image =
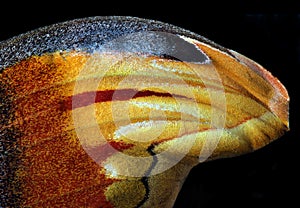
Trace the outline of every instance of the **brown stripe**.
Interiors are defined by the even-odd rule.
[[[92,92],[87,92],[67,97],[62,103],[61,101],[61,110],[70,110],[78,108],[83,107],[96,103],[112,101],[120,101],[129,100],[133,98],[152,96],[165,97],[178,97],[187,98],[187,97],[179,95],[173,95],[169,93],[158,92],[150,91],[140,91],[132,89],[123,89],[119,90],[111,90]]]

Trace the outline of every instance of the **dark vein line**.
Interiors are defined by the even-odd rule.
[[[143,199],[137,204],[135,208],[138,208],[142,206],[149,198],[150,192],[151,191],[149,186],[149,182],[148,180],[151,175],[150,175],[152,171],[156,165],[158,161],[157,158],[156,154],[153,151],[153,149],[156,147],[154,146],[156,145],[152,144],[147,148],[147,152],[153,157],[153,161],[151,165],[147,171],[146,170],[145,176],[141,178],[141,182],[142,182],[145,188],[146,192]]]

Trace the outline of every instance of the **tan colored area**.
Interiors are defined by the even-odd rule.
[[[128,180],[125,180],[113,183],[111,186],[109,186],[105,193],[107,197],[108,201],[111,201],[114,207],[130,207],[134,208],[143,199],[146,193],[145,187],[142,183],[139,178],[128,178]]]
[[[262,147],[278,137],[288,128],[287,112],[288,100],[287,95],[280,84],[272,85],[265,77],[243,64],[223,53],[206,45],[196,43],[210,57],[212,63],[202,64],[186,63],[149,56],[138,56],[134,54],[89,54],[73,52],[55,53],[32,57],[6,69],[0,76],[1,84],[9,87],[8,96],[13,100],[15,115],[8,125],[0,128],[13,128],[18,130],[22,135],[18,142],[24,150],[21,157],[22,164],[19,168],[17,182],[21,184],[24,206],[41,207],[74,207],[78,206],[95,207],[134,207],[142,200],[147,197],[144,207],[171,207],[189,170],[197,163],[199,154],[209,139],[217,139],[212,144],[215,149],[211,151],[210,159],[239,155]],[[165,172],[149,178],[148,182],[150,193],[146,196],[146,189],[140,178],[122,177],[106,170],[98,163],[109,164],[117,155],[113,154],[102,157],[108,142],[120,143],[119,150],[128,155],[143,157],[151,156],[148,148],[151,144],[155,146],[152,153],[161,153],[175,145],[176,151],[172,153],[159,164],[173,160],[173,156],[182,152],[183,143],[194,137],[195,143],[184,159]],[[95,92],[112,90],[116,91],[128,89],[165,93],[172,96],[158,96],[152,95],[123,100],[117,100],[93,103],[73,109],[69,107],[73,96],[87,92]],[[226,118],[223,128],[216,128],[210,125],[215,111],[221,113]],[[152,164],[153,160],[135,168],[144,173],[148,171]],[[114,168],[117,174],[122,170],[128,168],[128,164],[123,163]],[[222,112],[222,95],[226,100],[224,112]],[[106,140],[99,142],[99,130]],[[221,78],[213,76],[212,70],[216,70]],[[280,101],[280,107],[274,108],[276,99]],[[96,158],[92,158],[88,151],[90,148]],[[211,97],[220,98],[211,102]]]
[[[202,49],[208,56],[212,58],[213,63],[221,77],[223,82],[225,85],[233,79],[235,85],[238,85],[242,87],[244,92],[248,92],[252,98],[258,101],[277,116],[281,119],[285,126],[288,127],[288,111],[289,97],[287,92],[285,88],[278,79],[271,75],[272,74],[258,64],[244,56],[234,51],[230,51],[241,61],[239,62],[226,54],[222,53],[218,50],[214,49],[207,45],[200,43],[196,43],[198,47]]]
[[[152,207],[162,207],[171,208],[174,204],[177,196],[191,168],[197,163],[197,159],[192,161],[184,159],[176,165],[162,173],[152,176],[149,180],[150,193],[149,198],[144,205],[143,208]]]

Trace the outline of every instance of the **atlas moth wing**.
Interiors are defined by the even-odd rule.
[[[171,207],[189,170],[198,163],[209,138],[220,138],[205,159],[214,159],[243,154],[260,148],[282,135],[288,128],[288,95],[283,85],[260,65],[237,53],[220,46],[196,34],[171,25],[155,21],[129,17],[94,17],[57,24],[29,32],[0,43],[0,154],[4,161],[0,163],[1,170],[5,172],[0,180],[0,190],[3,194],[0,206],[7,207],[48,206],[67,207],[87,206],[94,207],[149,207],[158,206]],[[113,163],[120,154],[150,158],[143,166],[136,163],[131,170],[142,175],[132,176],[124,174],[124,170],[130,170],[130,163]],[[226,113],[223,128],[215,128],[211,121],[215,116],[213,112]],[[106,140],[99,142],[98,127]],[[128,109],[130,121],[121,113]],[[77,126],[74,123],[74,115],[80,115]],[[191,148],[183,148],[189,141],[193,141]],[[139,89],[142,83],[147,83],[147,88]],[[129,37],[134,39],[133,44],[126,42]],[[213,71],[218,75],[217,79],[210,76]],[[132,81],[121,82],[130,75]],[[76,83],[80,86],[79,91],[74,91]],[[86,74],[79,76],[83,69],[87,69]],[[108,65],[106,73],[100,72]],[[93,119],[87,115],[95,112]],[[225,110],[216,111],[225,105]],[[161,156],[167,149],[169,154]],[[174,166],[166,166],[175,161]],[[97,85],[97,81],[101,81],[101,85]]]

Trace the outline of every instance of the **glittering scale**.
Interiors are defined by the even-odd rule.
[[[289,97],[283,85],[260,65],[234,51],[222,47],[201,36],[177,27],[160,22],[130,17],[95,17],[75,20],[38,29],[0,43],[0,207],[172,207],[184,180],[192,167],[204,161],[240,155],[259,149],[282,135],[288,128],[288,109]]]

